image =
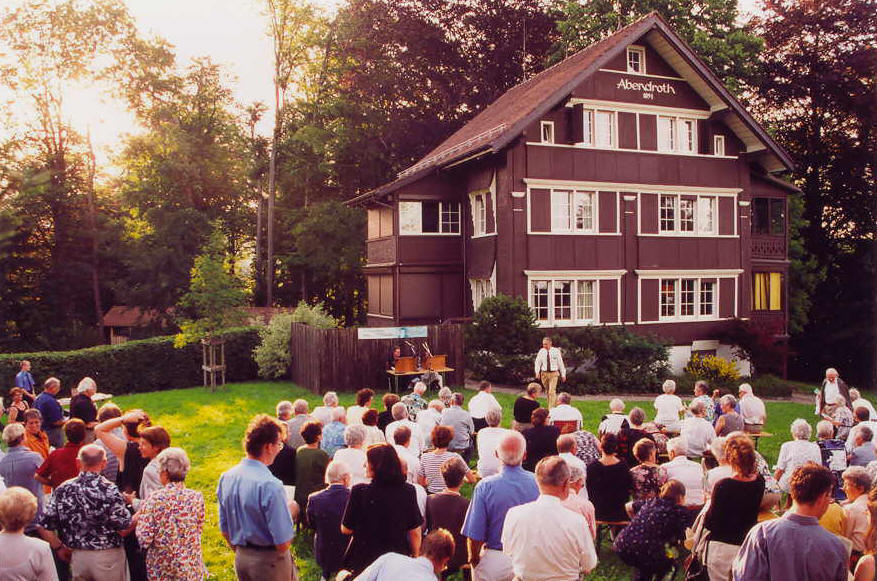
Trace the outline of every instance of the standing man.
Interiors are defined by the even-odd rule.
[[[16,374],[14,383],[16,387],[21,387],[24,391],[24,396],[32,403],[35,398],[35,380],[30,372],[31,364],[29,360],[23,360],[20,364],[20,370],[18,374]]]
[[[535,376],[546,390],[548,398],[548,407],[552,408],[555,404],[558,379],[564,383],[566,379],[566,372],[560,350],[552,345],[551,338],[546,336],[542,341],[542,347],[537,354],[534,370]]]
[[[541,459],[536,467],[536,477],[540,493],[537,500],[523,505],[511,508],[506,516],[502,534],[503,552],[511,558],[515,579],[554,579],[564,581],[575,581],[593,569],[598,562],[589,526],[584,516],[569,509],[561,504],[569,495],[570,470],[565,460],[556,456]]]
[[[822,383],[821,389],[819,393],[819,411],[821,415],[833,416],[833,412],[837,404],[835,402],[838,395],[842,395],[845,399],[846,405],[852,410],[850,392],[848,386],[839,376],[837,370],[833,368],[828,368],[825,373],[825,378]]]
[[[133,521],[122,495],[116,486],[100,475],[106,464],[105,452],[101,447],[92,444],[82,447],[77,454],[81,472],[78,477],[67,481],[56,488],[51,499],[47,504],[39,523],[44,529],[56,530],[63,545],[51,547],[61,555],[72,549],[70,561],[72,578],[78,580],[98,579],[102,581],[127,581],[128,571],[122,535],[127,535]],[[41,532],[42,537],[52,539],[51,535]]]
[[[246,456],[239,464],[221,475],[217,489],[220,529],[225,539],[235,552],[235,570],[239,581],[289,581],[299,578],[289,549],[295,534],[292,517],[281,481],[274,477],[268,469],[284,445],[283,427],[280,422],[262,413],[253,418],[246,430],[244,441]]]
[[[63,447],[63,443],[62,427],[64,423],[63,411],[60,404],[57,400],[57,395],[61,388],[60,380],[54,377],[50,377],[44,384],[43,392],[34,400],[34,406],[42,415],[42,429],[47,435],[51,446],[58,448]]]
[[[514,575],[511,559],[503,553],[502,531],[507,513],[513,507],[534,501],[539,497],[539,491],[534,474],[524,470],[521,466],[526,450],[526,443],[520,432],[508,431],[499,441],[495,452],[502,465],[498,474],[484,478],[475,487],[461,533],[467,538],[469,562],[473,567],[473,581],[511,581]]]

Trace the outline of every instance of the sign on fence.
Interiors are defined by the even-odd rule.
[[[358,340],[377,339],[394,339],[417,338],[426,338],[428,334],[427,326],[412,326],[408,327],[362,327],[358,328]]]

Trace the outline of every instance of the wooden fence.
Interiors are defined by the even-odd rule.
[[[291,374],[293,382],[314,392],[321,393],[332,390],[349,392],[368,387],[379,393],[387,390],[389,386],[385,366],[391,349],[400,340],[358,340],[357,328],[331,329],[321,329],[299,323],[293,323],[291,337]],[[447,354],[447,365],[456,371],[444,374],[448,385],[462,385],[464,380],[465,357],[464,352],[463,325],[459,324],[429,325],[426,339],[432,354]],[[409,339],[418,346],[424,339]],[[400,386],[404,385],[404,378],[400,378]],[[403,347],[403,353],[407,354],[408,349]]]

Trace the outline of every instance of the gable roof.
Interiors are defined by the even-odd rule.
[[[772,172],[793,168],[792,159],[754,119],[683,39],[678,36],[657,12],[652,12],[600,41],[594,43],[510,89],[414,165],[399,173],[396,180],[352,199],[347,203],[354,204],[390,193],[422,177],[437,168],[459,163],[485,154],[498,152],[518,137],[528,125],[540,118],[569,96],[575,88],[634,41],[644,35],[671,65],[678,67],[692,86],[717,111],[729,109],[729,125],[749,147],[754,143],[761,144],[756,149],[773,158],[763,165]],[[698,82],[691,83],[691,78],[697,78]]]

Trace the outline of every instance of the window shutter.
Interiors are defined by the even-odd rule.
[[[569,120],[569,129],[570,141],[573,143],[580,143],[584,141],[583,126],[583,112],[584,108],[582,104],[575,104],[572,108]]]

